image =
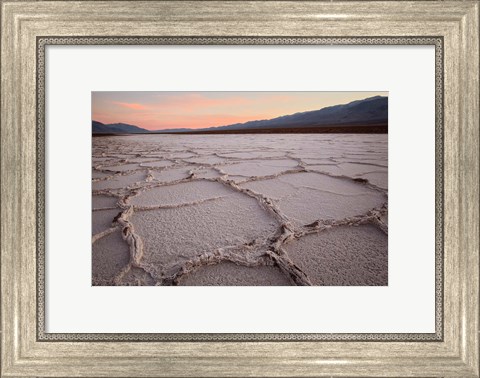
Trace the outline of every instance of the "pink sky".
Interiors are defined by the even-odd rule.
[[[387,96],[389,92],[136,92],[92,92],[92,119],[106,124],[113,123],[125,123],[135,125],[150,130],[177,128],[201,128],[226,125],[254,120],[269,119],[298,112],[320,109],[324,107],[345,103],[378,95]]]

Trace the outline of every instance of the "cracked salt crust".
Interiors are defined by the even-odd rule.
[[[124,268],[128,265],[130,258],[130,253],[129,248],[122,238],[120,230],[118,230],[101,238],[93,244],[92,257],[92,278],[93,284],[102,286],[109,285],[114,285],[116,276],[121,273]]]
[[[140,168],[141,167],[137,164],[126,164],[124,165],[116,165],[112,166],[108,165],[109,166],[104,166],[105,171],[116,172],[123,172],[136,170]]]
[[[202,156],[190,158],[185,159],[185,161],[205,165],[211,165],[216,164],[223,163],[227,161],[227,159],[215,155],[212,155],[208,156]]]
[[[92,217],[92,235],[100,233],[112,227],[113,219],[118,215],[121,210],[119,209],[111,209],[109,210],[104,210],[94,211]]]
[[[366,164],[342,163],[337,164],[319,165],[310,165],[309,168],[316,171],[329,173],[333,175],[355,177],[363,175],[363,174],[375,172],[387,174],[386,168],[379,167],[371,164]]]
[[[145,189],[138,194],[130,199],[129,203],[136,207],[172,206],[200,202],[207,199],[220,198],[230,195],[234,192],[225,186],[217,182],[202,180],[197,181],[183,182],[173,185],[166,185]]]
[[[101,195],[93,195],[92,198],[92,209],[103,209],[116,208],[117,198],[113,196]]]
[[[170,161],[166,160],[162,161],[156,161],[144,163],[140,164],[140,166],[145,167],[160,168],[172,166],[174,164]]]
[[[243,184],[241,186],[252,190],[272,199],[286,216],[299,226],[310,223],[319,219],[341,219],[346,217],[364,214],[370,209],[382,206],[386,199],[383,194],[353,181],[309,172],[303,172],[286,175],[272,179],[261,181],[255,181]]]
[[[219,156],[228,158],[245,159],[256,159],[261,158],[259,159],[268,158],[280,158],[284,156],[284,153],[280,152],[274,152],[264,151],[258,150],[260,151],[252,151],[238,152],[226,153],[218,154]]]
[[[160,182],[171,182],[179,180],[188,178],[190,175],[190,171],[194,167],[183,167],[179,168],[175,168],[167,169],[159,171],[152,171],[151,173],[154,179]]]
[[[291,284],[289,279],[279,268],[272,266],[259,266],[247,267],[235,264],[231,262],[222,262],[215,265],[205,265],[190,274],[179,280],[179,286],[288,286]]]
[[[197,178],[217,178],[222,176],[222,172],[221,174],[218,169],[211,168],[205,167],[207,168],[195,168],[192,172],[195,176]]]
[[[184,260],[188,261],[200,254],[208,253],[223,248],[248,244],[253,240],[258,240],[260,244],[266,244],[266,240],[278,229],[278,223],[268,214],[264,212],[255,200],[232,191],[222,197],[209,197],[213,200],[172,208],[146,211],[134,213],[131,221],[134,226],[135,231],[143,241],[143,264],[158,278],[162,277],[161,270]]]
[[[102,179],[107,178],[113,176],[113,173],[111,172],[106,172],[98,171],[93,169],[92,172],[92,179]]]
[[[371,183],[371,184],[383,189],[388,189],[388,176],[386,173],[380,172],[370,172],[362,175],[360,176],[363,178],[367,180]]]
[[[345,286],[353,285],[358,286],[388,285],[388,267],[387,236],[379,229],[371,225],[361,225],[348,227],[344,226],[328,229],[320,233],[307,235],[286,245],[285,250],[292,260],[296,264],[306,273],[314,285]]]
[[[387,251],[388,219],[387,135],[293,135],[145,135],[93,138],[93,164],[95,169],[93,179],[93,283],[99,285],[386,285],[388,281]]]
[[[299,166],[297,162],[293,160],[284,159],[284,160],[266,160],[255,160],[235,163],[228,165],[220,165],[218,168],[224,173],[228,175],[251,177],[274,175]]]
[[[92,184],[94,192],[97,191],[113,189],[124,189],[137,183],[145,181],[147,176],[147,171],[139,171],[137,172],[131,173],[123,175],[116,175],[112,177],[105,180],[97,181]]]

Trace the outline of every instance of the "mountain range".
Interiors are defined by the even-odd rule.
[[[338,127],[358,128],[368,126],[381,125],[388,126],[388,97],[380,96],[376,96],[361,100],[357,100],[346,104],[331,106],[316,110],[296,113],[265,120],[258,120],[221,126],[198,129],[190,129],[186,128],[176,129],[148,130],[132,125],[122,123],[106,124],[96,121],[92,121],[92,132],[95,134],[120,134],[143,133],[191,133],[208,132],[217,133],[241,131],[251,131],[274,130],[286,129],[294,131],[296,129],[311,129],[316,129]]]
[[[115,134],[134,133],[147,133],[150,131],[136,126],[122,123],[106,124],[92,120],[92,131],[94,134],[101,133],[111,133]]]

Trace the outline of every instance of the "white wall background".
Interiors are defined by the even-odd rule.
[[[47,113],[46,130],[46,206],[47,210],[46,229],[46,316],[47,332],[320,332],[434,332],[434,47],[424,46],[274,46],[136,46],[48,46],[46,58]],[[389,91],[389,287],[91,287],[91,91],[136,91],[140,90],[165,91],[215,90],[223,91]]]

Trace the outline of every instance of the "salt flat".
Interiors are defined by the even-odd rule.
[[[281,134],[181,135],[143,135],[93,137],[92,165],[92,266],[94,285],[351,285],[388,285],[388,157],[387,134]]]

